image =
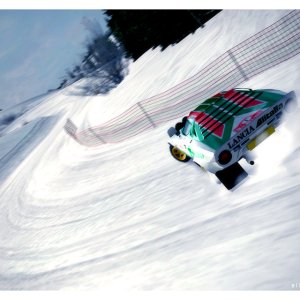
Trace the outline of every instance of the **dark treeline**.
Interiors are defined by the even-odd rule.
[[[81,62],[71,69],[66,70],[66,74],[58,88],[63,88],[83,78],[86,78],[86,84],[81,86],[80,93],[89,94],[107,93],[121,82],[127,73],[128,58],[135,60],[148,50],[159,46],[163,49],[169,46],[179,42],[189,34],[201,27],[221,10],[105,10],[105,13],[109,30],[105,34],[98,21],[85,18],[82,23],[90,33],[92,37],[86,42],[85,51],[81,57]]]
[[[200,27],[203,27],[206,22],[222,10],[106,10],[105,14],[107,17],[107,23],[112,33],[121,44],[126,52],[126,56],[134,59],[135,60],[148,50],[155,47],[160,46],[164,49],[168,46],[177,43],[189,34],[193,32]]]

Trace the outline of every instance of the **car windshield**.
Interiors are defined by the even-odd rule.
[[[204,138],[202,133],[199,127],[200,126],[196,126],[194,118],[188,118],[183,129],[182,130],[182,134],[186,136],[188,135],[193,139],[200,140],[198,141],[203,141]]]
[[[187,119],[187,120],[184,127],[182,131],[183,135],[187,136],[190,132],[191,128],[193,127],[194,119],[190,119],[191,118]]]

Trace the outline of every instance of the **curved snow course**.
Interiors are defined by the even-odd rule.
[[[118,144],[105,144],[98,148],[84,147],[68,136],[62,128],[69,117],[84,128],[107,121],[119,115],[141,99],[145,99],[162,92],[186,79],[227,50],[283,17],[289,11],[222,11],[202,29],[161,53],[158,49],[151,50],[130,66],[130,73],[120,85],[107,96],[85,97],[74,93],[82,82],[43,97],[2,130],[0,141],[0,290],[95,289],[157,290],[162,289],[186,290],[223,289],[293,289],[299,280],[300,222],[300,147],[299,112],[290,115],[276,133],[255,149],[257,157],[255,166],[248,169],[249,179],[234,192],[228,192],[223,187],[212,182],[208,176],[195,165],[178,163],[169,155],[166,130],[174,124],[175,120]],[[286,91],[294,90],[300,97],[299,76],[300,57],[299,55],[255,77],[239,87],[274,88]],[[231,28],[238,28],[236,34]]]

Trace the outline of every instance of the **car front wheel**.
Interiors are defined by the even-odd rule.
[[[171,145],[170,146],[170,151],[173,157],[177,160],[181,162],[188,162],[190,159],[191,158],[182,151],[176,147]]]

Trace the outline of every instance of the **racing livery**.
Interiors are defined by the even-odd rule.
[[[265,89],[257,90],[235,88],[230,90],[219,93],[208,99],[202,103],[179,122],[176,126],[169,129],[168,133],[170,137],[169,141],[171,153],[177,160],[185,162],[191,159],[206,170],[216,175],[220,181],[224,184],[227,189],[231,189],[247,176],[246,172],[237,162],[244,157],[248,163],[254,164],[249,153],[253,149],[268,136],[275,132],[275,128],[279,125],[283,113],[289,110],[291,104],[296,105],[296,97],[293,91],[288,93],[278,90]]]

